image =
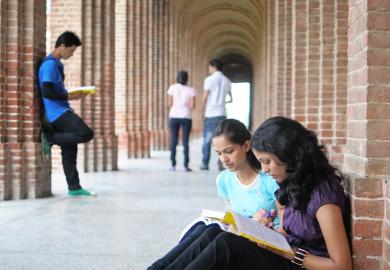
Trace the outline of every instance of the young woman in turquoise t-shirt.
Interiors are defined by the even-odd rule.
[[[261,172],[261,167],[250,147],[251,134],[240,121],[233,119],[227,119],[220,124],[214,132],[213,137],[213,146],[215,151],[224,165],[228,169],[221,172],[218,176],[216,182],[219,196],[227,201],[230,209],[242,215],[250,217],[256,216],[258,218],[256,213],[260,211],[264,213],[276,212],[275,197],[274,193],[279,187],[275,180],[271,176]],[[278,226],[278,219],[274,221]]]

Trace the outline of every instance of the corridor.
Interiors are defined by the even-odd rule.
[[[69,198],[66,194],[66,182],[62,174],[53,175],[53,198],[12,201],[5,201],[0,204],[0,225],[2,229],[0,236],[0,258],[2,270],[68,270],[72,269],[87,270],[101,270],[144,269],[174,245],[181,230],[192,220],[197,217],[203,208],[224,210],[224,202],[216,197],[215,178],[217,174],[216,161],[211,171],[206,172],[197,170],[200,160],[200,150],[201,141],[197,140],[191,144],[193,173],[187,173],[183,171],[169,172],[169,151],[152,151],[152,159],[124,160],[119,162],[120,171],[110,172],[87,173],[81,175],[82,183],[98,193],[97,198]],[[178,164],[181,164],[182,152],[178,147]]]
[[[224,63],[223,72],[232,82],[249,84],[249,102],[241,107],[249,112],[248,125],[254,129],[267,118],[278,115],[293,118],[315,132],[330,158],[347,179],[345,189],[351,200],[351,234],[354,270],[390,270],[390,75],[390,0],[147,0],[118,0],[90,1],[68,0],[22,1],[0,0],[0,188],[1,260],[13,269],[73,269],[141,269],[171,246],[180,228],[199,213],[199,209],[216,203],[204,197],[215,198],[214,181],[216,170],[207,174],[197,171],[190,175],[168,172],[168,152],[155,152],[169,147],[167,88],[174,83],[177,71],[183,69],[189,72],[189,84],[198,91],[192,116],[194,136],[201,136],[203,128],[203,83],[208,73],[208,61],[216,57]],[[94,200],[72,200],[66,197],[63,175],[56,170],[61,167],[60,151],[54,150],[51,160],[42,159],[41,118],[36,71],[44,57],[53,51],[57,37],[65,30],[72,30],[81,37],[82,45],[70,59],[64,61],[65,87],[96,86],[96,94],[72,102],[71,106],[94,131],[95,137],[89,144],[78,145],[79,171],[96,172],[83,175],[82,182],[100,195]],[[191,166],[196,170],[198,161],[195,157]],[[51,193],[56,195],[49,199],[40,199]],[[151,156],[152,160],[132,160]],[[166,217],[156,216],[165,210]]]

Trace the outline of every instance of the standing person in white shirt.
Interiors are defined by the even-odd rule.
[[[201,170],[208,170],[210,157],[212,134],[213,132],[220,122],[226,119],[226,111],[225,104],[232,102],[231,87],[231,82],[221,71],[223,66],[221,60],[217,59],[214,59],[209,62],[209,71],[210,75],[204,80],[204,92],[203,96],[204,116],[204,129],[203,134],[202,157],[202,164],[200,167]],[[221,171],[223,169],[222,165],[219,160],[218,164]],[[226,96],[229,96],[229,100],[226,102]]]
[[[170,86],[167,92],[168,94],[168,106],[170,107],[169,118],[169,125],[171,133],[171,140],[170,149],[171,153],[170,157],[171,161],[171,171],[176,171],[176,147],[178,143],[178,139],[180,127],[182,128],[182,136],[184,151],[184,170],[188,172],[192,171],[189,167],[189,139],[192,127],[192,122],[191,115],[192,111],[195,107],[195,99],[196,93],[195,89],[187,85],[188,79],[188,71],[180,70],[177,75],[177,83]]]

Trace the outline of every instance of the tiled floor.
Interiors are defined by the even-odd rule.
[[[224,210],[224,202],[216,197],[215,178],[218,172],[214,155],[210,171],[199,171],[200,151],[200,140],[191,143],[191,158],[194,171],[189,173],[185,172],[179,167],[177,172],[169,172],[169,153],[165,151],[153,152],[150,160],[121,160],[119,165],[121,169],[117,172],[95,173],[81,174],[83,186],[98,192],[97,198],[71,198],[66,195],[65,179],[63,175],[53,175],[53,197],[44,199],[0,202],[0,270],[17,270],[21,269],[36,270],[61,270],[82,269],[89,270],[144,269],[174,245],[181,230],[193,219],[197,217],[203,208]],[[182,150],[178,148],[178,165],[182,162]]]

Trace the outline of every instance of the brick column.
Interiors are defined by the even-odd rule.
[[[84,150],[85,158],[85,171],[117,170],[117,137],[115,133],[115,83],[114,79],[115,69],[114,61],[115,49],[115,41],[114,37],[115,23],[114,25],[115,4],[115,0],[104,0],[102,1],[93,1],[90,3],[84,3],[84,9],[92,18],[92,24],[83,24],[83,34],[86,38],[85,47],[83,51],[83,62],[90,66],[90,76],[83,77],[83,85],[96,85],[98,93],[83,101],[82,108],[82,117],[90,121],[95,133],[95,137],[92,144],[87,144]]]
[[[169,0],[164,0],[163,2],[162,11],[163,15],[162,20],[162,27],[163,35],[164,49],[162,57],[161,66],[162,70],[161,75],[162,86],[164,90],[164,96],[168,88],[172,81],[172,75],[169,71],[172,65],[170,61],[171,47],[170,39],[171,35],[170,31],[172,22],[169,18],[173,15],[170,12]],[[164,150],[169,148],[169,139],[168,116],[169,109],[167,106],[167,98],[161,98],[159,102],[160,104],[160,122],[159,126],[161,131],[161,146]]]
[[[137,158],[140,157],[150,157],[149,107],[149,93],[148,89],[149,85],[148,76],[148,60],[149,54],[148,39],[150,38],[148,28],[148,16],[151,10],[149,1],[145,1],[129,0],[129,10],[130,14],[129,23],[129,42],[128,46],[130,59],[129,64],[131,71],[129,79],[129,99],[128,128],[129,132],[128,147],[128,156]]]
[[[0,200],[32,198],[47,196],[51,194],[50,170],[50,163],[43,163],[41,156],[41,149],[39,135],[40,125],[38,91],[36,84],[36,71],[39,63],[45,55],[45,31],[46,21],[44,1],[18,1],[2,0],[0,4],[0,136]]]
[[[390,69],[389,53],[390,41],[390,28],[389,24],[390,12],[390,2],[385,0],[350,0],[349,5],[348,76],[347,139],[345,159],[345,170],[351,173],[350,187],[352,206],[353,249],[355,269],[390,269],[389,198],[388,180],[390,175],[390,137],[389,133],[390,127],[389,117],[390,113],[390,79],[389,75]]]
[[[129,73],[129,67],[128,63],[132,56],[129,56],[127,48],[129,41],[129,36],[127,35],[129,20],[128,0],[117,0],[115,4],[115,131],[118,138],[118,154],[119,158],[126,156],[127,157],[128,134],[127,130],[128,108],[128,89],[127,84]]]
[[[168,148],[168,138],[169,132],[167,128],[167,116],[166,94],[169,84],[167,56],[169,54],[168,47],[169,31],[168,10],[168,3],[165,1],[152,2],[152,9],[150,21],[151,36],[149,46],[151,48],[150,53],[150,64],[149,62],[151,81],[150,103],[151,113],[149,118],[151,133],[151,142],[153,149],[160,150]]]
[[[286,95],[286,105],[277,104],[277,114],[285,113],[300,121],[307,127],[316,131],[321,142],[327,145],[330,160],[340,166],[343,161],[343,151],[345,144],[346,107],[347,29],[346,25],[348,5],[347,0],[336,1],[304,0],[278,2],[277,10],[270,16],[279,18],[278,29],[274,32],[279,36],[277,45],[279,52],[277,59],[270,59],[271,63],[277,63],[277,82],[278,102],[283,101]],[[282,32],[287,21],[288,26],[285,30],[284,36],[289,36],[292,40],[292,47],[289,43],[289,38],[284,39]],[[288,84],[290,90],[285,95],[283,87]],[[293,10],[291,15],[287,11],[283,11],[283,5],[287,5],[287,10]],[[266,36],[272,39],[272,32]],[[291,57],[286,55],[291,50]],[[267,12],[273,12],[271,7]],[[289,109],[283,109],[288,104]],[[292,15],[292,23],[288,23],[291,18]],[[274,69],[270,67],[271,74]],[[281,53],[285,54],[282,58]],[[287,62],[291,59],[291,63]]]
[[[321,9],[321,27],[322,29],[320,37],[322,46],[320,47],[321,55],[320,69],[321,71],[319,116],[318,134],[321,142],[327,145],[329,156],[332,162],[338,165],[342,165],[346,134],[346,104],[347,82],[347,32],[348,4],[347,0],[323,2]]]
[[[292,30],[293,46],[292,44],[293,60],[292,94],[292,117],[300,121],[305,124],[307,123],[307,99],[306,101],[308,82],[308,61],[307,57],[308,43],[308,4],[306,0],[293,0],[292,15],[293,19]]]
[[[266,115],[274,115],[276,110],[274,103],[276,103],[276,70],[277,64],[275,63],[277,54],[276,49],[275,43],[276,29],[275,25],[277,20],[275,9],[276,5],[274,0],[268,0],[267,5],[267,72],[267,82],[265,91],[265,95],[263,95],[265,110]]]

